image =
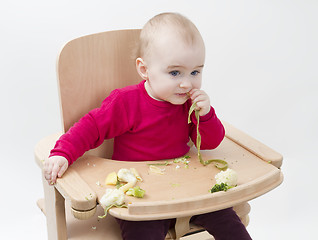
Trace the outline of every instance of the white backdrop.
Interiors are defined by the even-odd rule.
[[[46,136],[61,130],[61,125],[55,71],[56,56],[63,44],[72,39],[83,35],[115,29],[140,28],[149,18],[158,13],[168,11],[177,11],[189,17],[197,26],[201,32],[206,43],[207,59],[204,74],[204,88],[210,95],[212,103],[220,117],[265,143],[284,155],[283,172],[285,176],[285,182],[272,192],[252,201],[251,221],[248,229],[254,239],[260,240],[277,239],[312,239],[316,235],[317,219],[317,201],[315,178],[317,165],[318,81],[317,67],[318,63],[318,0],[274,0],[262,1],[254,0],[210,1],[196,0],[160,1],[138,0],[134,1],[68,0],[43,1],[38,0],[20,1],[13,0],[0,2],[0,66],[1,138],[2,168],[0,176],[2,221],[0,235],[0,239],[47,239],[45,219],[35,203],[37,199],[43,196],[40,171],[33,160],[33,149],[37,141]]]

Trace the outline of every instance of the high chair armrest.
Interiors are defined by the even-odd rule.
[[[53,134],[47,136],[42,139],[35,145],[34,152],[35,160],[37,164],[41,169],[43,168],[43,164],[45,160],[49,155],[51,149],[54,147],[55,143],[62,134],[61,132]]]
[[[58,191],[63,195],[65,199],[69,199],[70,201],[73,212],[77,218],[81,218],[85,219],[89,216],[86,216],[85,212],[90,212],[95,213],[97,202],[97,198],[96,194],[71,166],[70,166],[61,178],[58,178],[55,186]]]
[[[224,124],[225,130],[225,136],[237,144],[254,154],[263,160],[273,165],[279,169],[282,165],[283,156],[274,150],[250,136],[238,129],[228,123],[224,121],[222,121],[223,126]]]
[[[82,219],[86,219],[95,213],[96,209],[97,202],[97,198],[96,194],[82,178],[78,174],[71,165],[64,174],[62,178],[58,178],[56,183],[54,186],[62,195],[66,199],[70,201],[71,206],[73,215],[77,218]],[[48,156],[51,149],[53,148],[56,141],[62,133],[57,133],[45,137],[38,142],[35,147],[34,152],[36,162],[42,170],[43,164],[45,160]]]

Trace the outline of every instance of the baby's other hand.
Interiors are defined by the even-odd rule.
[[[50,185],[55,184],[56,182],[57,177],[62,177],[62,176],[67,169],[68,167],[68,161],[65,157],[59,156],[53,156],[46,159],[43,169],[45,179],[47,180]]]
[[[210,99],[208,95],[202,90],[198,89],[193,89],[188,93],[190,93],[190,97],[192,101],[192,102],[196,102],[196,110],[199,110],[199,115],[202,116],[203,116],[209,113],[210,109]]]

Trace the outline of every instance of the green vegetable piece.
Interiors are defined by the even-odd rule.
[[[210,159],[212,160],[203,161],[203,165],[207,165],[211,163],[213,163],[215,167],[221,170],[225,171],[228,167],[228,163],[226,161],[219,159]]]
[[[116,188],[118,189],[124,185],[124,184],[119,181],[117,177]]]
[[[171,183],[171,186],[174,187],[179,187],[181,185],[178,183]]]
[[[186,160],[190,158],[190,156],[186,155],[185,156],[177,158],[175,158],[173,162],[176,163],[180,163],[180,162],[184,163],[186,161],[188,161]]]
[[[106,217],[108,212],[110,208],[114,207],[121,208],[128,208],[128,206],[124,204],[120,205],[114,204],[111,205],[106,207],[104,211],[105,214],[102,216],[98,216],[98,218],[102,219]]]
[[[191,106],[189,110],[188,119],[188,124],[191,123],[191,117],[190,117],[192,113],[195,109],[196,107],[196,103],[194,102]]]
[[[145,190],[141,189],[139,186],[135,186],[137,187],[131,188],[125,193],[128,195],[133,196],[139,198],[143,198],[145,193]]]
[[[200,152],[201,140],[201,136],[199,130],[199,112],[200,111],[196,110],[195,111],[196,105],[195,101],[191,106],[189,110],[188,119],[188,124],[191,123],[191,115],[194,110],[195,112],[195,116],[197,120],[197,134],[196,145],[198,152],[197,154],[200,161],[204,166],[204,162],[203,160]]]
[[[191,161],[187,160],[191,157],[187,155],[185,155],[185,156],[177,158],[174,159],[173,163],[182,163],[186,166],[184,167],[187,168],[189,167],[189,162]]]
[[[173,163],[166,161],[164,162],[156,163],[146,164],[150,166],[152,165],[153,166],[167,166]]]
[[[215,167],[221,170],[225,170],[228,168],[228,164],[226,161],[218,159],[215,159],[204,161],[200,152],[201,140],[201,136],[199,130],[199,118],[200,120],[199,111],[197,110],[195,110],[196,105],[195,101],[191,106],[189,110],[188,120],[188,124],[192,122],[191,121],[190,117],[193,111],[195,111],[195,115],[197,120],[197,134],[196,145],[198,152],[197,154],[201,164],[205,166],[211,163],[214,163]]]
[[[228,186],[228,184],[224,183],[220,183],[222,184],[216,184],[212,187],[211,192],[212,193],[222,191],[226,191],[231,188],[232,188],[232,186]]]

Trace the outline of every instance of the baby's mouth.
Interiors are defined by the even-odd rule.
[[[187,93],[177,93],[178,96],[189,96],[189,94]]]

